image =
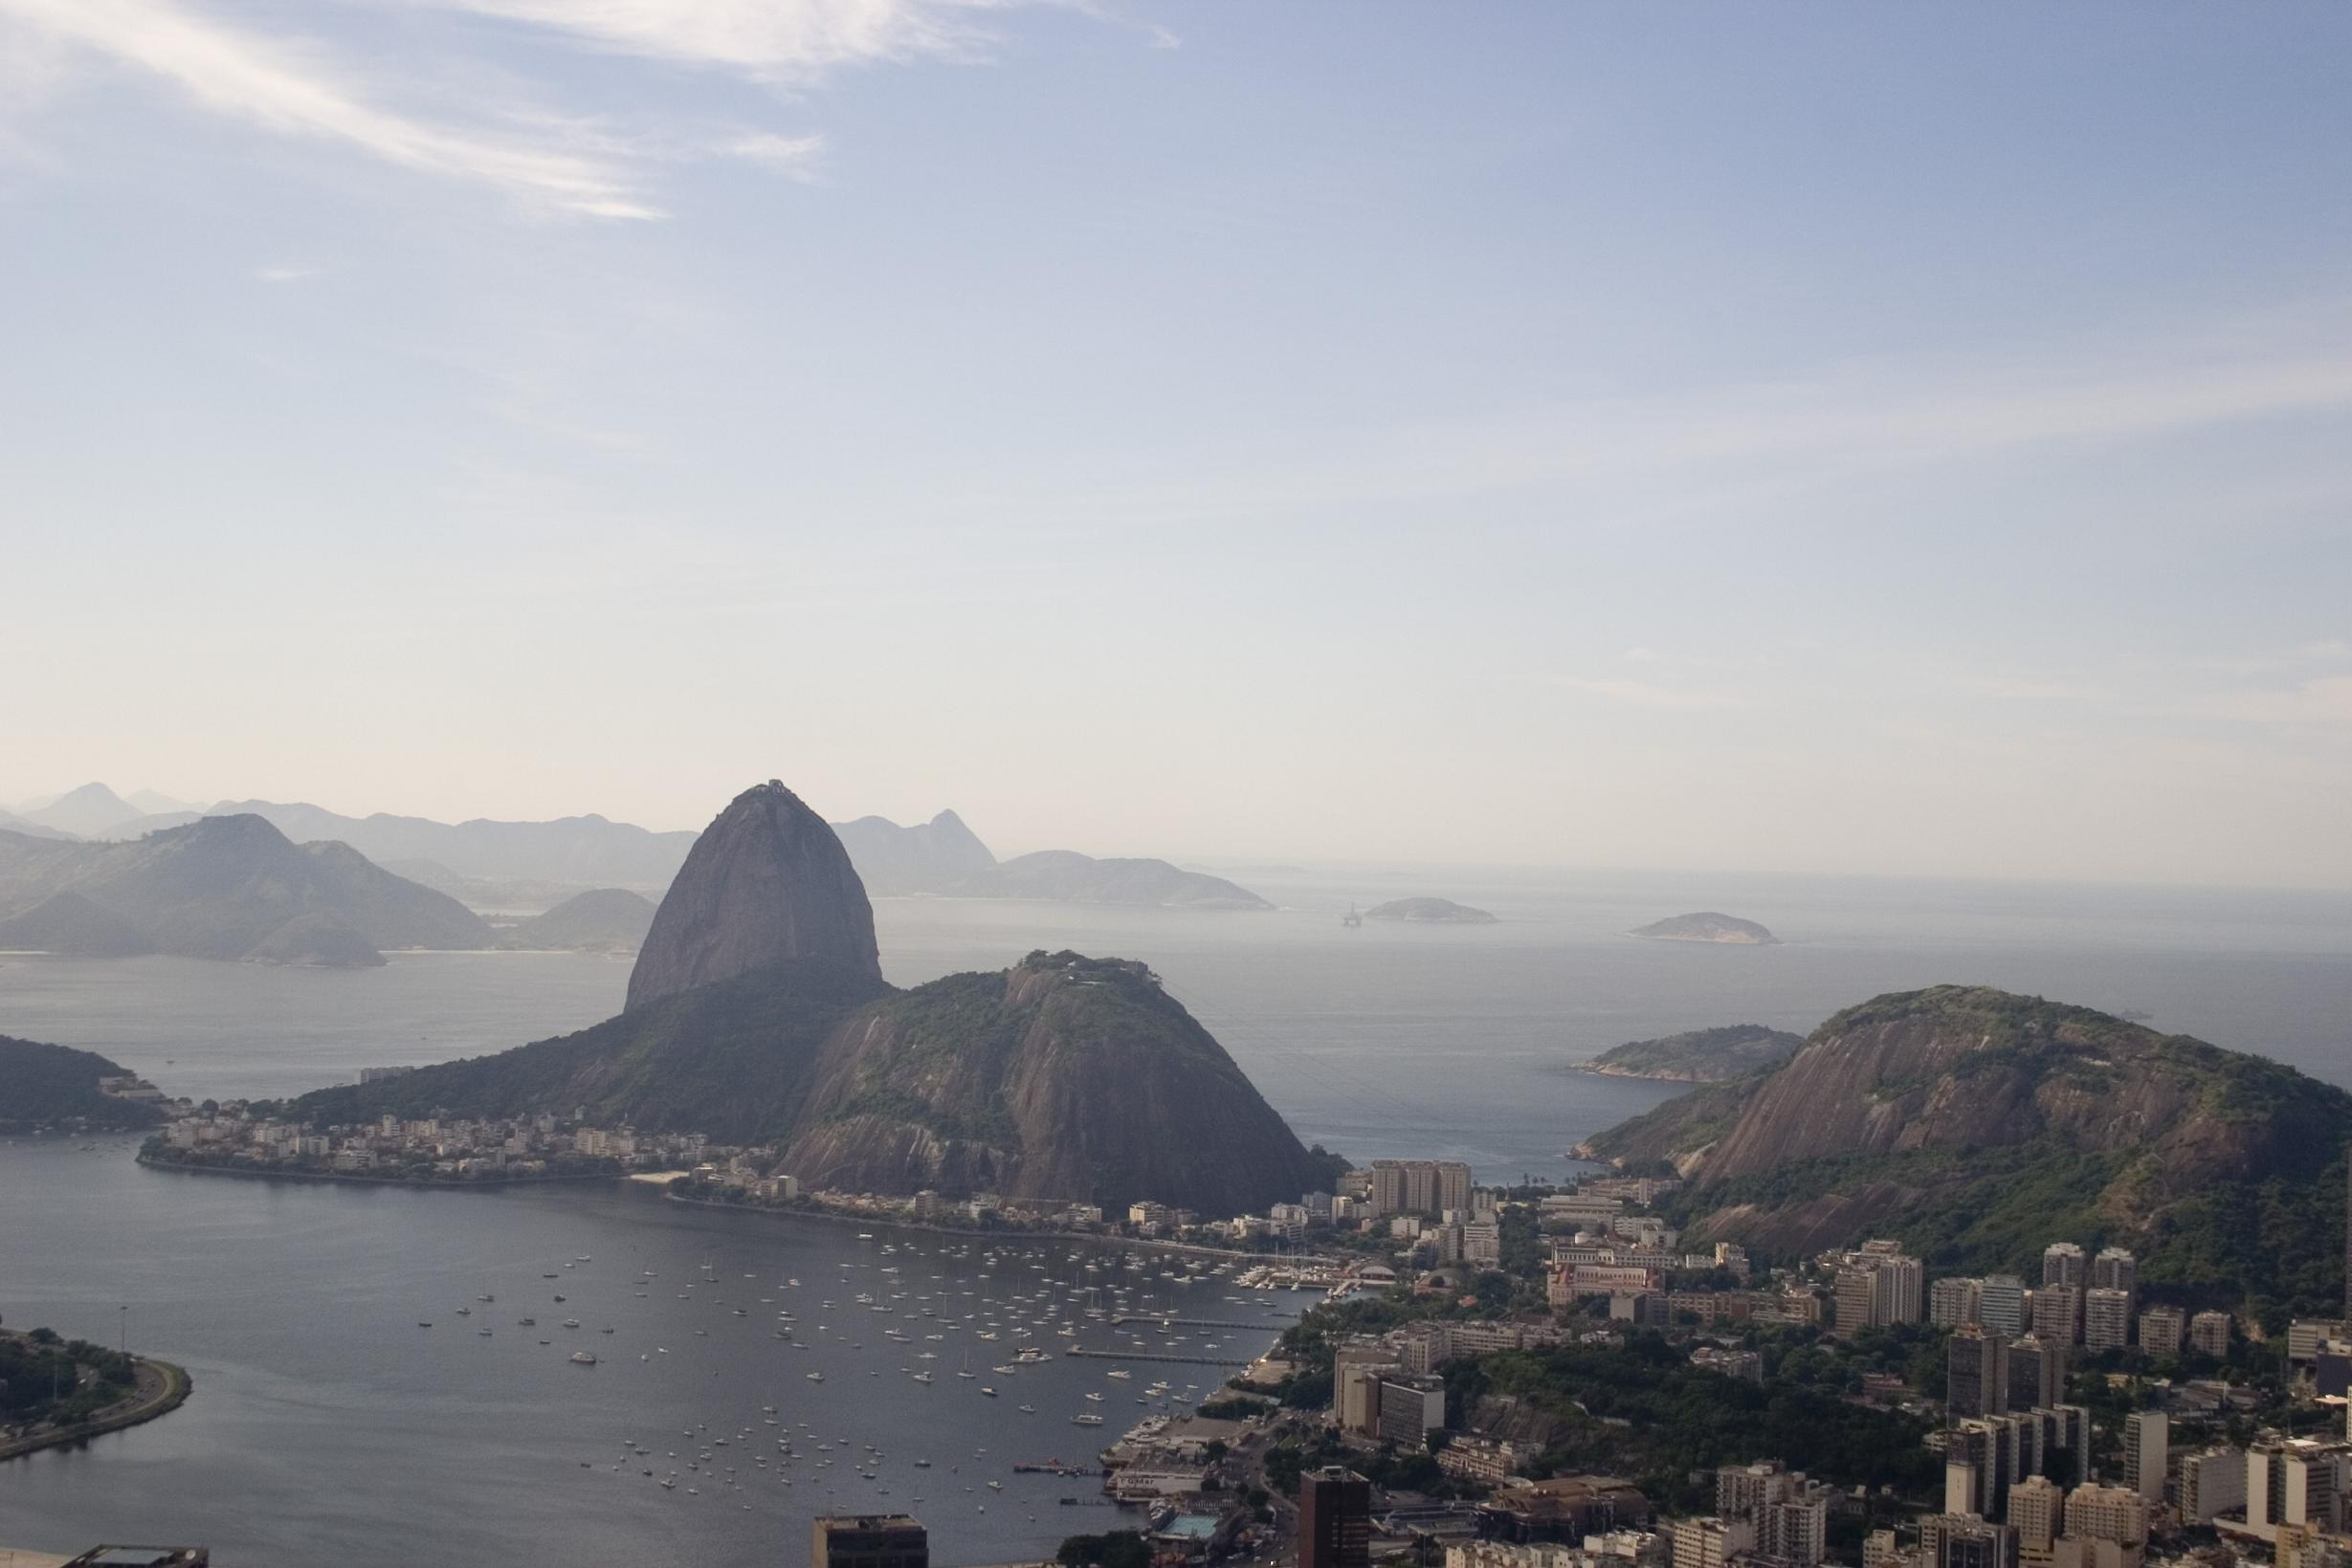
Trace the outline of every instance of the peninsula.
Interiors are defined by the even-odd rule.
[[[0,1036],[0,1134],[12,1136],[51,1129],[71,1130],[79,1133],[146,1129],[165,1121],[164,1093],[120,1065],[100,1054],[65,1047]]]
[[[1804,1037],[1752,1023],[1694,1030],[1653,1039],[1630,1042],[1576,1066],[1577,1070],[1600,1074],[1675,1082],[1711,1083],[1732,1080],[1779,1065],[1803,1046]]]
[[[192,1385],[186,1370],[172,1363],[128,1354],[80,1339],[65,1339],[47,1327],[27,1332],[0,1331],[0,1462],[153,1420],[184,1403]]]

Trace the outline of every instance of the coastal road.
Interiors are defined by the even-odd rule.
[[[0,1445],[0,1462],[131,1426],[166,1414],[187,1399],[191,1383],[186,1371],[172,1363],[134,1357],[135,1381],[131,1394],[70,1426],[31,1432]]]

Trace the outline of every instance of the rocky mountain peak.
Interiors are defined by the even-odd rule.
[[[626,1004],[631,1009],[696,986],[779,964],[814,962],[882,990],[872,910],[863,883],[832,828],[780,782],[772,780],[738,795],[697,840],[654,917],[631,978]]]

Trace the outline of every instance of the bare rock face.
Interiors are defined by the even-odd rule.
[[[833,828],[779,782],[771,781],[739,795],[699,837],[655,917],[631,977],[626,1005],[632,1009],[697,986],[779,964],[817,964],[882,988],[871,905],[862,883]]]

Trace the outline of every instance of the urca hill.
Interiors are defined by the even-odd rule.
[[[2341,1302],[2346,1139],[2352,1137],[2352,1095],[2272,1061],[2133,1025],[2099,1012],[1981,987],[1942,986],[1881,997],[1833,1015],[1786,1062],[1764,1073],[1686,1094],[1594,1138],[1580,1151],[1631,1169],[1672,1166],[1687,1180],[1677,1206],[1697,1236],[1800,1255],[1873,1235],[1896,1235],[1931,1261],[1956,1270],[2019,1270],[2054,1235],[2127,1244],[2140,1255],[2141,1282],[2222,1289],[2288,1304]]]
[[[623,1015],[575,1034],[302,1098],[294,1109],[312,1121],[349,1122],[385,1114],[509,1115],[583,1108],[588,1119],[781,1145],[788,1168],[809,1185],[888,1192],[980,1190],[1113,1204],[1145,1197],[1211,1213],[1236,1213],[1298,1197],[1322,1170],[1213,1038],[1139,963],[1037,952],[1006,972],[955,975],[904,991],[881,980],[869,899],[834,831],[779,782],[739,795],[698,840],[645,936]]]

